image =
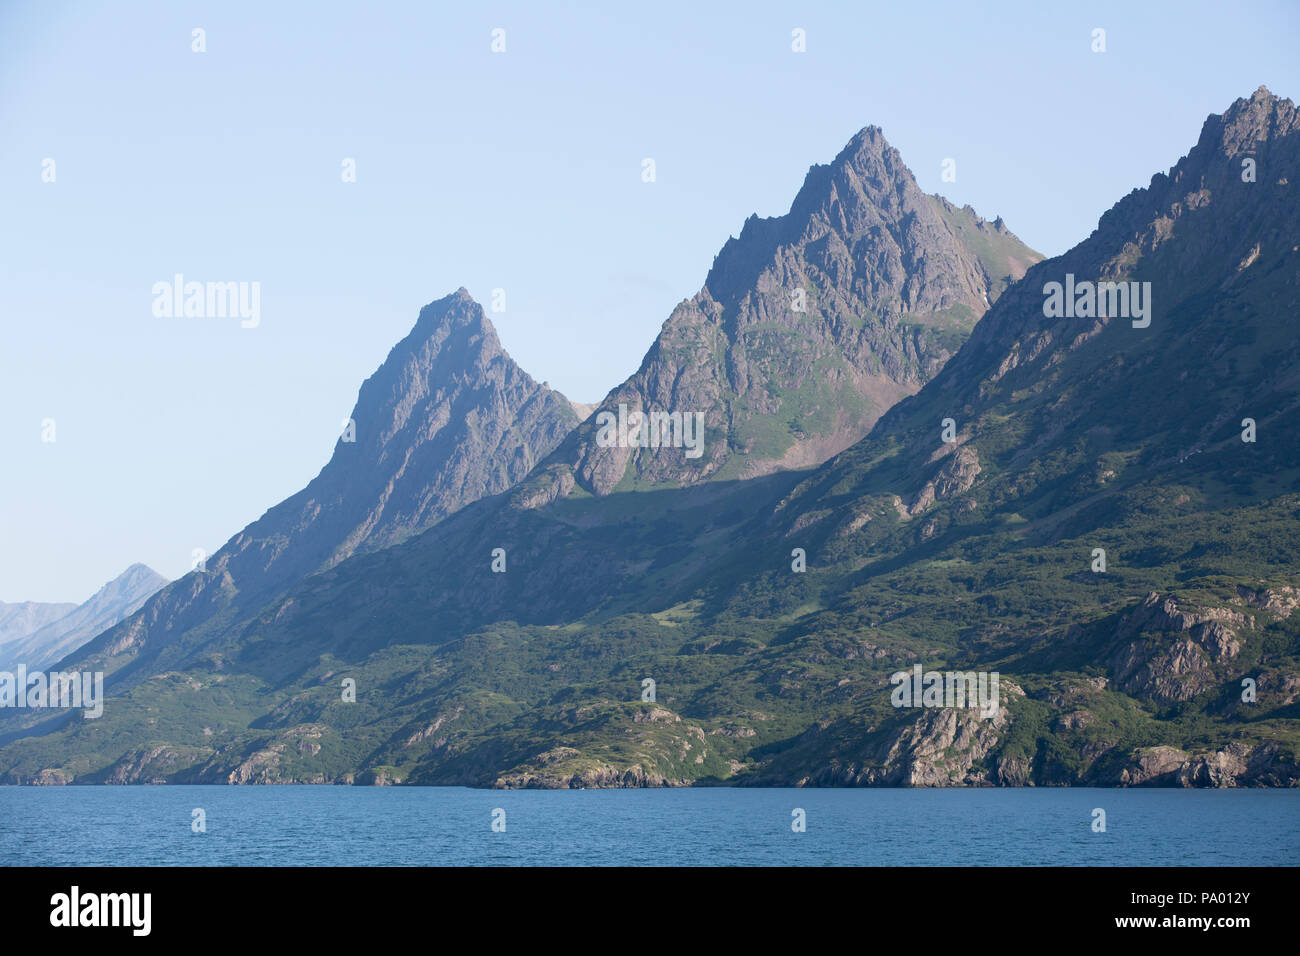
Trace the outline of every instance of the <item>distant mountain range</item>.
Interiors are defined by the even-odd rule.
[[[83,604],[35,604],[3,605],[0,609],[0,618],[10,635],[0,642],[0,671],[13,672],[22,663],[29,672],[48,668],[98,634],[134,613],[145,601],[167,583],[167,579],[138,562],[106,584]],[[14,614],[7,613],[21,608],[29,610]]]
[[[1300,785],[1300,448],[1286,424],[1300,409],[1300,207],[1293,194],[1300,149],[1296,107],[1262,88],[1206,122],[1190,154],[1107,211],[1093,234],[1063,256],[1044,261],[996,223],[924,194],[876,128],[863,129],[829,167],[814,167],[786,217],[751,221],[720,253],[701,293],[675,310],[638,371],[580,424],[569,403],[515,370],[464,290],[431,306],[358,399],[356,449],[341,444],[314,484],[232,540],[202,573],[185,576],[75,655],[77,666],[111,673],[104,717],[52,727],[45,712],[0,718],[0,735],[33,734],[0,749],[0,775],[12,782],[337,782],[539,787],[683,785]],[[892,676],[915,669],[1000,675],[1000,705],[991,717],[957,707],[897,708]],[[704,452],[603,442],[600,418],[617,410],[704,414]],[[458,327],[495,345],[488,375],[469,349],[442,349]],[[1071,290],[1068,313],[1052,308],[1051,288]]]
[[[0,649],[12,641],[21,638],[62,617],[77,607],[74,603],[50,603],[28,602],[10,603],[0,602]]]

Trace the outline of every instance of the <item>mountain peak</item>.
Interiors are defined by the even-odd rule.
[[[943,365],[990,303],[1040,257],[1006,230],[995,230],[972,211],[926,195],[878,126],[866,126],[856,133],[830,164],[812,165],[786,216],[747,219],[738,238],[730,238],[717,255],[700,292],[674,311],[636,374],[602,401],[601,410],[685,411],[698,416],[708,440],[689,455],[676,448],[601,444],[599,416],[576,429],[558,453],[576,483],[603,496],[629,477],[632,485],[691,484],[705,480],[742,478],[817,464],[861,438],[885,409],[929,380]],[[521,492],[520,501],[546,502],[566,484],[561,477],[545,493]]]
[[[85,649],[87,654],[154,656],[167,653],[180,635],[256,611],[271,593],[355,554],[377,550],[420,532],[473,501],[502,491],[519,481],[579,423],[579,413],[562,394],[533,380],[504,350],[482,306],[463,287],[423,307],[414,326],[362,386],[329,461],[305,488],[278,504],[234,536],[198,570],[171,584],[122,627],[103,633]]]
[[[165,582],[166,580],[149,566],[141,562],[135,562],[128,566],[114,581],[126,578],[136,578],[151,575],[161,578]]]
[[[426,305],[421,311],[434,310],[441,313],[456,314],[466,311],[482,311],[479,304],[464,286],[460,286],[454,291]]]
[[[1300,161],[1300,117],[1294,104],[1260,86],[1250,98],[1239,98],[1221,114],[1211,114],[1204,122],[1197,143],[1166,172],[1155,173],[1146,187],[1135,189],[1102,214],[1094,233],[1064,254],[1038,266],[1040,277],[1016,290],[1017,306],[998,309],[977,325],[967,346],[944,371],[945,387],[993,388],[978,370],[988,355],[995,354],[1010,367],[1030,368],[1022,355],[1034,353],[1034,370],[1058,361],[1056,350],[1043,345],[1054,336],[1061,347],[1071,319],[1052,331],[1045,327],[1042,306],[1044,281],[1064,282],[1066,274],[1106,279],[1153,280],[1158,283],[1153,323],[1169,317],[1183,303],[1232,283],[1248,262],[1258,271],[1273,267],[1293,250],[1295,230],[1288,213],[1295,206],[1288,177]],[[1005,369],[994,377],[1004,379]]]
[[[863,128],[853,136],[837,156],[831,165],[839,165],[843,162],[856,160],[863,158],[881,157],[894,150],[885,137],[881,128],[875,125],[870,125]]]
[[[880,128],[874,125],[865,127],[855,134],[829,165],[815,165],[811,167],[786,219],[789,227],[806,226],[807,220],[828,217],[832,219],[843,218],[843,226],[851,231],[862,218],[892,220],[906,215],[909,207],[921,202],[923,194],[899,152],[889,144]]]
[[[455,330],[466,330],[470,336],[464,340],[464,345],[495,354],[502,352],[497,332],[480,303],[462,286],[455,291],[426,305],[420,310],[417,321],[410,334],[393,348],[393,353],[397,353],[404,346],[409,346],[435,338],[439,347]]]
[[[356,435],[339,439],[331,461],[305,490],[285,503],[294,523],[305,529],[319,508],[348,514],[352,526],[341,540],[332,540],[333,554],[314,553],[315,559],[330,564],[358,550],[370,550],[414,533],[483,495],[498,493],[520,478],[579,422],[566,397],[535,380],[508,355],[483,307],[462,287],[422,308],[413,330],[392,349],[387,359],[361,387],[352,416]]]
[[[497,332],[482,306],[463,286],[455,291],[422,307],[410,332],[393,346],[380,368],[363,384],[353,418],[360,424],[367,410],[378,410],[380,406],[396,404],[399,415],[376,433],[387,435],[400,423],[402,409],[410,411],[420,399],[441,386],[444,390],[469,379],[490,374],[488,370],[499,365],[514,370],[532,387],[532,379],[522,369],[518,369],[502,345]],[[376,379],[386,379],[385,387],[407,392],[406,400],[391,396],[366,402]]]
[[[86,601],[39,628],[0,649],[0,670],[12,670],[20,663],[33,670],[51,665],[82,646],[102,631],[113,626],[139,609],[151,596],[169,582],[143,563],[134,563],[100,588]]]
[[[1197,147],[1222,152],[1231,158],[1252,153],[1259,143],[1285,135],[1296,130],[1300,124],[1296,106],[1291,100],[1277,96],[1262,85],[1248,98],[1239,98],[1221,115],[1213,114],[1206,119]]]

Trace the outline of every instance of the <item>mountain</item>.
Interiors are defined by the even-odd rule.
[[[594,416],[573,432],[542,473],[550,484],[549,498],[566,493],[575,485],[602,496],[614,490],[753,476],[818,464],[864,436],[883,411],[927,382],[955,352],[992,301],[1041,257],[1014,236],[1000,219],[989,224],[969,209],[923,193],[898,153],[875,126],[861,130],[829,165],[812,167],[786,216],[762,219],[752,215],[717,256],[700,292],[674,309],[636,373],[601,402],[597,411],[702,416],[705,438],[700,448],[663,454],[659,448],[619,446],[600,441],[600,424]]]
[[[1293,319],[1300,301],[1300,208],[1291,182],[1300,163],[1300,120],[1294,105],[1262,88],[1206,122],[1196,145],[1175,167],[1117,204],[1079,247],[1030,271],[976,330],[965,348],[921,394],[887,413],[871,436],[792,492],[778,509],[781,526],[829,566],[854,568],[834,606],[803,628],[869,626],[904,653],[1011,671],[1025,699],[1009,707],[1009,725],[966,742],[965,754],[945,759],[944,748],[973,727],[929,717],[853,739],[854,716],[811,730],[760,774],[774,780],[798,772],[819,783],[923,782],[1232,785],[1296,785],[1300,705],[1300,449],[1284,424],[1300,410],[1300,344]],[[1068,278],[1149,283],[1150,325],[1107,309],[1074,318],[1048,318],[1044,300]],[[955,442],[939,440],[943,417],[958,424]]]
[[[1293,328],[1300,300],[1300,207],[1292,192],[1300,151],[1295,105],[1262,89],[1207,120],[1189,155],[1106,212],[1094,233],[1065,255],[1036,264],[999,295],[960,351],[917,392],[894,405],[861,440],[812,470],[589,489],[576,478],[565,494],[548,496],[547,485],[571,459],[571,439],[513,490],[472,503],[414,538],[342,561],[297,584],[241,625],[152,666],[153,679],[121,685],[102,716],[0,748],[0,776],[14,782],[325,782],[570,787],[706,784],[809,786],[1089,785],[1288,786],[1300,784],[1300,450],[1285,424],[1300,410],[1300,339]],[[988,718],[961,707],[896,708],[892,675],[921,670],[999,674],[999,707]],[[1110,289],[1100,310],[1081,290],[1067,318],[1052,306],[1061,289],[1106,280],[1138,283],[1126,302]]]
[[[100,633],[136,611],[148,598],[169,582],[144,564],[136,563],[106,584],[84,603],[20,639],[0,645],[0,671],[14,672],[18,664],[24,664],[29,672],[47,669]]]
[[[167,648],[180,649],[244,620],[289,584],[355,554],[379,548],[423,530],[476,499],[502,491],[520,479],[579,422],[579,414],[563,395],[533,380],[509,357],[480,305],[463,289],[423,307],[412,331],[394,347],[378,370],[362,384],[352,415],[327,464],[303,490],[275,506],[236,535],[198,569],[165,587],[133,616],[96,638],[84,650],[82,669],[98,669],[103,658],[114,658],[107,671],[142,672]]]
[[[535,502],[573,490],[575,468],[587,488],[607,494],[628,450],[594,445],[599,409],[671,407],[681,414],[704,408],[708,440],[700,463],[680,450],[669,456],[632,455],[645,481],[672,484],[737,473],[752,475],[819,462],[860,436],[889,405],[934,375],[990,303],[1039,256],[1004,227],[919,190],[911,173],[875,126],[855,136],[830,166],[813,166],[788,215],[774,220],[752,217],[719,254],[703,291],[673,312],[636,375],[596,407],[575,403],[536,385],[506,357],[483,311],[463,290],[424,309],[417,326],[362,389],[355,414],[357,442],[337,444],[334,457],[314,482],[233,538],[199,573],[180,579],[134,620],[86,648],[93,664],[128,682],[168,667],[246,622],[300,579],[356,554],[379,550],[423,530],[474,500],[506,490],[534,471],[526,494]],[[704,337],[721,351],[712,356],[688,344]],[[781,282],[804,293],[796,313]],[[757,429],[769,433],[761,449],[751,440]]]
[[[74,610],[78,606],[71,603],[56,603],[22,602],[12,603],[0,602],[0,654],[6,645],[28,635]]]

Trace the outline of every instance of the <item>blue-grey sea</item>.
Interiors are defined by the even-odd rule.
[[[79,787],[0,787],[0,865],[155,865],[635,865],[1300,865],[1300,790],[1062,789],[686,789],[554,791],[497,791],[454,788],[293,786]],[[1105,832],[1094,831],[1097,808],[1105,812]],[[797,810],[802,810],[806,829],[796,833]],[[195,832],[199,809],[206,832]]]

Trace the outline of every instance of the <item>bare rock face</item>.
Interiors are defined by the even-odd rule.
[[[961,446],[945,458],[932,479],[926,482],[913,498],[906,510],[909,518],[923,512],[935,502],[958,497],[971,488],[982,469],[976,449],[969,446]]]
[[[1167,786],[1209,788],[1227,788],[1247,786],[1300,786],[1300,771],[1293,759],[1278,744],[1249,745],[1242,743],[1230,743],[1221,750],[1192,754],[1176,748],[1166,746],[1141,748],[1135,751],[1114,780],[1098,780],[1102,785],[1137,786]]]
[[[994,756],[1014,717],[1008,701],[1025,695],[1014,683],[1001,681],[1001,707],[990,717],[981,716],[976,710],[964,708],[923,709],[900,724],[871,735],[861,758],[827,765],[799,782],[803,786],[902,786],[925,787],[1024,785],[1028,776],[1028,764],[1018,768],[1013,761],[1001,766]]]
[[[997,221],[989,224],[970,210],[922,193],[899,155],[875,126],[862,130],[830,165],[811,169],[787,216],[765,219],[752,216],[719,253],[700,293],[676,307],[637,372],[604,400],[555,456],[583,488],[603,496],[622,484],[689,484],[713,478],[742,478],[818,464],[862,438],[885,409],[915,391],[938,372],[1003,289],[1041,259]],[[599,411],[617,412],[621,404],[630,412],[703,413],[705,433],[701,455],[688,457],[682,448],[608,447],[599,441]],[[520,500],[521,506],[547,499],[545,495]]]
[[[1300,607],[1300,588],[1285,586],[1270,589],[1266,588],[1258,591],[1238,586],[1237,591],[1238,595],[1245,604],[1271,613],[1279,619],[1286,619]]]
[[[29,779],[18,779],[18,783],[40,786],[63,786],[71,783],[70,775],[61,770],[49,769],[43,769]]]
[[[1246,774],[1250,749],[1242,744],[1231,744],[1223,750],[1200,756],[1187,762],[1179,769],[1177,777],[1180,786],[1189,787],[1231,787],[1236,785],[1238,779]]]
[[[1162,785],[1171,786],[1177,784],[1179,772],[1185,767],[1188,761],[1187,753],[1174,747],[1156,746],[1157,747],[1140,748],[1134,753],[1130,764],[1121,771],[1118,782],[1122,786]]]
[[[944,709],[923,713],[920,719],[891,743],[883,761],[887,769],[877,775],[867,774],[867,781],[915,786],[988,785],[988,770],[975,770],[974,762],[985,758],[1000,739],[1000,732],[1007,722],[1007,711],[1001,710],[993,718],[983,718],[968,710]]]
[[[1117,632],[1118,644],[1109,661],[1110,677],[1120,689],[1139,698],[1165,703],[1187,700],[1199,695],[1218,681],[1218,666],[1234,659],[1242,648],[1237,630],[1253,627],[1253,622],[1243,614],[1228,609],[1204,608],[1181,610],[1175,601],[1152,592],[1136,609],[1121,619]]]
[[[129,753],[110,767],[104,779],[104,783],[121,785],[134,784],[164,784],[168,775],[176,771],[180,756],[174,748],[167,746],[153,746],[138,749]]]
[[[688,781],[670,779],[655,771],[649,771],[639,765],[625,768],[599,767],[568,775],[527,772],[521,772],[502,775],[494,783],[495,789],[545,789],[652,788],[688,785]]]

